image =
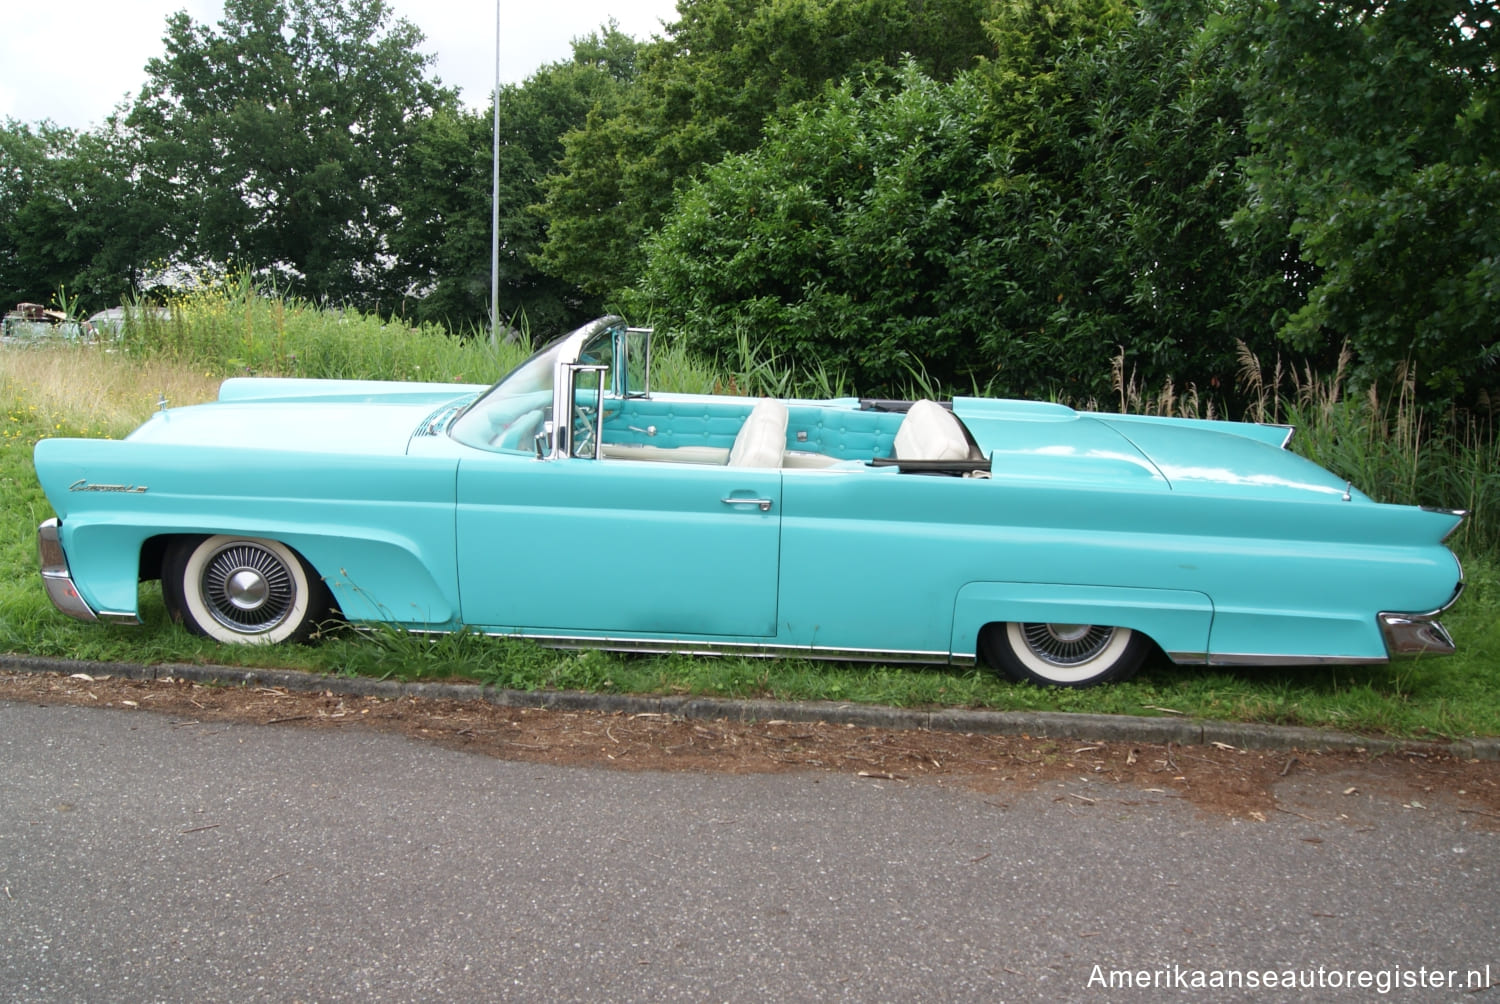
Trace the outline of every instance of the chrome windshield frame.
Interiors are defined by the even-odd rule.
[[[502,400],[545,390],[541,387],[507,393],[507,384],[545,359],[550,359],[551,372],[546,385],[550,390],[552,412],[547,445],[536,451],[539,459],[549,460],[566,456],[567,434],[559,435],[557,429],[566,424],[562,418],[570,413],[563,410],[571,395],[566,386],[570,369],[578,364],[585,348],[602,336],[610,339],[612,352],[617,334],[622,337],[626,329],[625,321],[617,315],[609,315],[593,321],[549,343],[512,370],[472,402],[448,424],[449,435],[461,443],[483,449],[490,438],[481,430],[477,436],[469,426]]]

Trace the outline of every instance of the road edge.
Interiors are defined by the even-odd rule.
[[[1479,738],[1437,742],[1371,737],[1315,728],[1168,717],[1042,712],[951,709],[923,710],[823,701],[801,702],[685,696],[656,696],[558,691],[519,691],[478,684],[414,682],[321,674],[294,670],[182,664],[143,665],[0,654],[0,670],[23,673],[122,677],[137,680],[184,680],[205,684],[281,687],[291,691],[393,699],[406,697],[486,702],[505,707],[634,714],[664,714],[702,720],[823,722],[886,729],[907,729],[1086,740],[1191,745],[1223,744],[1242,749],[1291,749],[1381,753],[1404,751],[1439,752],[1464,759],[1500,760],[1500,738]]]

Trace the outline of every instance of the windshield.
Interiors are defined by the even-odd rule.
[[[608,365],[612,363],[614,335],[619,323],[617,317],[594,322],[552,342],[513,370],[465,410],[453,424],[450,434],[457,441],[479,449],[532,452],[537,436],[552,417],[555,378],[559,365],[578,362]]]

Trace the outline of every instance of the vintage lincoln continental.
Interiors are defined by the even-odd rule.
[[[1444,543],[1463,513],[1381,504],[1286,449],[1286,427],[1075,412],[1058,404],[956,397],[950,404],[849,399],[804,401],[654,393],[649,386],[650,332],[606,316],[550,344],[492,387],[293,379],[229,379],[213,404],[162,410],[123,441],[48,439],[36,445],[35,468],[57,515],[38,529],[42,576],[54,604],[77,619],[137,622],[139,581],[160,578],[167,608],[189,629],[228,643],[298,640],[334,613],[353,624],[391,623],[422,632],[473,630],[564,646],[967,664],[979,660],[1015,678],[1071,687],[1127,677],[1153,649],[1182,665],[1366,663],[1454,648],[1436,617],[1458,598],[1463,572]]]

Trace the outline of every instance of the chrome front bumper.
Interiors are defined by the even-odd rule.
[[[1457,648],[1448,632],[1436,619],[1455,604],[1464,589],[1464,583],[1460,581],[1449,601],[1438,609],[1423,614],[1397,613],[1378,613],[1378,622],[1390,657],[1421,654],[1452,654]]]
[[[67,560],[60,542],[60,521],[55,517],[42,523],[38,530],[38,550],[42,579],[51,602],[60,611],[79,620],[90,622],[98,620],[96,613],[80,595],[73,582]]]

